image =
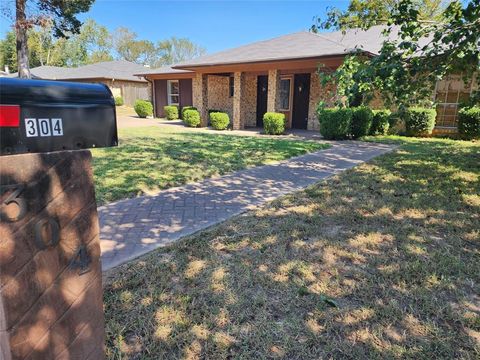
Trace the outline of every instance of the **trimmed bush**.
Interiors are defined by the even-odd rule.
[[[390,115],[389,120],[389,127],[388,134],[391,135],[405,135],[406,133],[405,117],[399,112],[394,112]]]
[[[181,111],[182,119],[184,118],[184,112],[187,110],[197,110],[197,108],[193,106],[184,106]]]
[[[201,122],[200,118],[200,114],[197,110],[191,109],[184,110],[183,121],[188,127],[197,127],[199,126]]]
[[[387,135],[388,131],[390,127],[390,123],[391,111],[387,109],[383,109],[379,110],[373,110],[373,114],[372,123],[370,130],[370,135]]]
[[[120,96],[116,96],[118,97],[114,97],[115,105],[116,106],[120,106],[124,105],[124,101],[122,97]]]
[[[153,114],[153,107],[152,103],[146,100],[138,100],[135,102],[134,109],[135,111],[140,118],[145,118],[148,116],[152,116]]]
[[[352,113],[351,130],[350,132],[353,138],[357,138],[368,135],[372,124],[373,114],[372,110],[366,106],[361,106],[352,108]]]
[[[435,125],[436,111],[433,109],[415,107],[417,108],[409,108],[401,112],[405,119],[406,131],[407,136],[418,136],[418,137],[431,135]]]
[[[284,133],[285,129],[285,115],[281,113],[272,112],[268,112],[264,114],[263,118],[264,132],[270,135],[279,135]]]
[[[164,110],[165,116],[167,120],[175,120],[179,118],[179,114],[178,107],[173,105],[166,105],[168,106],[164,106]]]
[[[463,108],[459,110],[458,117],[458,131],[461,137],[465,139],[471,139],[480,138],[480,106],[472,106],[474,107]]]
[[[229,125],[230,121],[228,114],[224,112],[214,112],[210,113],[210,122],[212,127],[216,130],[223,130],[227,129],[228,125]]]
[[[327,108],[319,107],[317,110],[317,115],[320,125],[320,132],[323,137],[328,140],[338,140],[347,138],[349,134],[351,129],[352,115],[352,110],[348,108]]]

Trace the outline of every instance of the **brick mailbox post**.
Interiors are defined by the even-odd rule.
[[[0,360],[27,359],[104,359],[104,326],[99,236],[99,229],[93,182],[90,151],[81,149],[92,147],[116,146],[117,142],[114,102],[109,89],[101,85],[74,84],[34,80],[0,79],[0,322]]]

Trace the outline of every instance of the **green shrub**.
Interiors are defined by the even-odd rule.
[[[263,119],[264,131],[266,134],[275,135],[279,135],[284,133],[285,129],[285,115],[281,113],[272,112],[268,112],[264,114]]]
[[[372,110],[366,106],[360,106],[352,108],[352,113],[351,128],[350,132],[353,138],[357,138],[368,135],[372,124],[373,114]]]
[[[391,111],[387,109],[380,110],[373,110],[373,114],[372,123],[370,130],[370,135],[387,135],[390,125]]]
[[[140,118],[145,118],[148,116],[152,116],[153,114],[153,107],[152,103],[146,100],[138,100],[135,102],[134,109],[135,111]]]
[[[347,138],[349,134],[351,129],[352,115],[352,110],[348,108],[327,108],[319,107],[317,110],[317,115],[320,125],[320,132],[323,137],[328,140],[336,140],[343,139]]]
[[[124,102],[123,97],[119,96],[118,96],[114,98],[115,104],[115,106],[120,106],[124,105]]]
[[[434,109],[422,108],[417,108],[409,108],[401,112],[405,119],[406,131],[407,136],[427,136],[431,134],[435,125],[436,112]]]
[[[200,118],[200,114],[197,110],[191,109],[184,110],[183,121],[188,127],[197,127],[199,126],[201,122]]]
[[[406,133],[405,117],[399,112],[394,112],[390,115],[389,120],[389,127],[388,134],[391,135],[405,135]]]
[[[216,130],[223,130],[227,129],[228,125],[229,125],[230,121],[228,114],[224,112],[214,112],[210,113],[210,122],[212,127]]]
[[[182,119],[184,118],[184,112],[187,110],[197,110],[197,108],[193,106],[184,106],[181,111]]]
[[[461,137],[465,139],[471,139],[480,138],[480,106],[472,106],[474,107],[463,108],[459,110],[458,117],[458,131]]]
[[[165,116],[167,120],[175,120],[179,118],[179,114],[178,107],[173,105],[166,105],[168,106],[164,106],[164,110]]]

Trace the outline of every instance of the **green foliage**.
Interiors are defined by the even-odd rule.
[[[435,125],[436,114],[436,110],[427,108],[421,108],[418,107],[414,108],[410,108],[404,109],[401,113],[405,120],[406,130],[407,136],[417,136],[415,137],[427,136],[431,134]]]
[[[148,116],[152,116],[153,114],[153,107],[152,103],[146,100],[138,100],[135,102],[134,109],[135,111],[140,118],[145,118]]]
[[[381,109],[379,110],[373,110],[372,125],[370,129],[370,135],[387,135],[390,127],[391,111],[387,109]]]
[[[182,119],[184,118],[184,112],[187,110],[197,110],[197,108],[193,106],[184,106],[181,111]]]
[[[166,105],[168,106],[164,106],[164,110],[166,119],[169,120],[175,120],[179,118],[179,114],[178,107],[174,105]]]
[[[17,63],[16,42],[16,38],[15,33],[12,29],[11,31],[6,32],[5,39],[0,42],[0,62],[1,68],[0,70],[4,70],[5,66],[8,66],[10,72],[17,72]]]
[[[319,106],[317,110],[317,115],[320,125],[320,132],[323,137],[328,140],[337,140],[346,139],[349,135],[351,130],[352,118],[352,110],[349,108],[326,108]]]
[[[480,138],[480,106],[474,106],[467,108],[462,108],[458,114],[459,118],[458,123],[458,131],[461,137],[467,139],[471,139]]]
[[[438,4],[433,0],[428,2],[433,19],[440,15],[443,20],[425,23],[423,14],[429,13],[422,10],[421,2],[414,0],[398,0],[391,4],[388,13],[387,26],[384,32],[384,41],[378,55],[368,60],[349,60],[350,63],[340,67],[329,76],[338,82],[338,99],[345,95],[351,105],[352,94],[356,96],[363,94],[356,89],[367,89],[369,94],[372,88],[379,90],[387,106],[394,106],[400,109],[417,106],[428,107],[432,105],[432,94],[437,80],[452,74],[463,74],[464,80],[469,81],[480,67],[480,30],[480,0],[471,0],[467,2],[452,1],[445,7]],[[361,27],[367,28],[375,24],[362,18],[372,9],[367,9],[366,13],[354,11],[360,21]],[[338,12],[330,26],[344,28],[341,18],[346,13]],[[376,3],[371,1],[355,1],[363,4],[367,7]],[[372,11],[373,19],[377,17],[377,11]],[[480,76],[476,79],[480,83]]]
[[[42,20],[41,26],[35,26],[27,30],[28,42],[29,68],[46,65],[51,66],[59,66],[76,67],[87,64],[105,61],[110,61],[116,58],[131,61],[156,67],[186,60],[204,53],[204,49],[184,38],[180,39],[174,38],[163,40],[156,45],[150,41],[138,39],[136,34],[127,28],[119,28],[110,33],[106,27],[99,24],[91,19],[87,19],[77,32],[68,33],[68,38],[61,37],[57,39],[54,20]],[[2,71],[6,64],[12,72],[17,71],[16,36],[13,30],[6,33],[4,39],[0,41],[0,64]]]
[[[224,112],[213,112],[209,114],[211,126],[216,130],[223,130],[227,129],[228,125],[229,125],[230,121],[228,114]]]
[[[372,69],[369,64],[369,59],[362,56],[346,56],[342,64],[333,72],[324,70],[326,68],[319,68],[318,74],[325,93],[324,96],[329,98],[329,102],[341,107],[342,106],[352,107],[367,104],[372,100],[375,87],[374,76]],[[336,86],[328,86],[334,84]]]
[[[351,0],[346,10],[343,11],[337,8],[330,8],[327,12],[325,19],[317,17],[311,29],[316,32],[320,28],[329,29],[333,28],[339,30],[358,28],[367,28],[377,25],[386,25],[391,18],[391,15],[400,0]],[[445,7],[445,0],[423,0],[421,1],[415,1],[415,8],[418,13],[419,19],[429,21],[438,21],[442,20]]]
[[[284,133],[285,129],[285,115],[281,113],[272,112],[268,112],[264,114],[263,118],[264,132],[270,135],[280,135]]]
[[[117,96],[113,99],[115,100],[115,104],[116,106],[120,106],[124,105],[124,101],[123,97],[119,96]]]
[[[164,65],[169,65],[179,63],[205,54],[206,49],[192,42],[186,38],[170,37],[172,38],[160,41],[156,44],[156,58],[154,62],[149,65],[156,67]]]
[[[372,125],[373,113],[369,107],[363,106],[352,108],[352,112],[351,129],[350,133],[353,138],[357,138],[368,135],[370,131]]]
[[[47,17],[52,22],[53,32],[54,36],[67,38],[72,34],[76,34],[80,32],[80,28],[82,24],[76,17],[77,14],[87,12],[95,0],[72,0],[68,1],[48,0],[43,0],[39,2],[38,10],[41,13],[36,15]]]
[[[184,113],[183,118],[183,122],[189,127],[198,127],[201,123],[200,113],[196,110],[191,109],[187,109]]]

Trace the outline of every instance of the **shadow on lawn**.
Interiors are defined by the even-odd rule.
[[[245,137],[237,137],[226,135],[196,134],[186,133],[178,134],[163,134],[154,128],[144,128],[136,131],[131,130],[131,135],[125,137],[118,148],[108,149],[99,149],[94,152],[94,168],[98,201],[102,204],[123,198],[141,195],[226,173],[269,162],[282,160],[327,147],[324,143],[277,139]],[[144,133],[149,131],[156,132],[150,136]]]
[[[239,217],[222,225],[189,237],[180,243],[120,268],[107,287],[105,296],[107,320],[109,358],[119,358],[122,353],[129,358],[275,358],[298,359],[329,358],[475,358],[479,353],[480,283],[480,217],[480,146],[436,141],[426,143],[412,141],[397,151],[301,192],[277,200],[271,206]]]

